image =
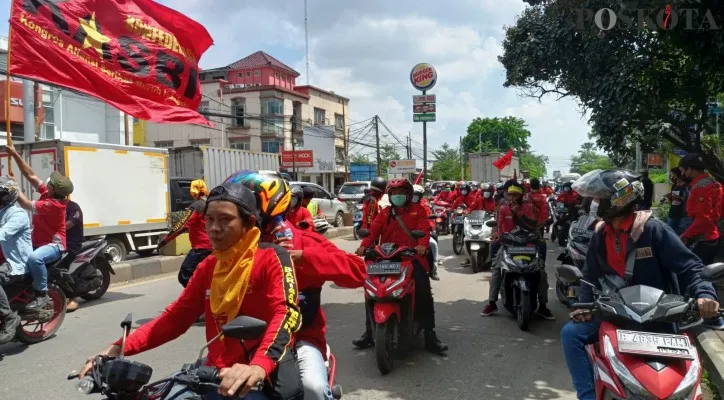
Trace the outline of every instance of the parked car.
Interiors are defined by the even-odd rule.
[[[290,186],[298,186],[303,189],[306,187],[312,187],[315,192],[314,199],[318,204],[320,208],[325,215],[328,222],[334,226],[339,227],[343,226],[343,215],[346,210],[346,205],[323,188],[317,184],[306,182],[293,181],[289,182]]]
[[[337,195],[339,199],[344,202],[350,201],[356,203],[360,201],[364,196],[364,190],[370,188],[371,181],[356,181],[354,182],[345,182],[340,189]]]

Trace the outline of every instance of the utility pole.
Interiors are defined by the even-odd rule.
[[[465,180],[465,165],[464,161],[463,144],[463,138],[461,135],[460,139],[459,150],[460,155],[461,173],[461,180]]]
[[[345,137],[344,144],[344,150],[345,158],[344,162],[345,168],[345,182],[349,181],[349,169],[350,165],[349,160],[349,144],[350,128],[347,128],[347,136]]]
[[[381,165],[380,142],[379,127],[378,120],[379,118],[376,114],[374,117],[374,124],[376,141],[376,145],[377,167],[377,175],[380,176],[382,175],[381,170]]]
[[[296,165],[296,147],[295,132],[297,128],[296,117],[295,115],[292,115],[291,120],[291,135],[292,157],[292,162],[293,174],[294,180],[298,180],[298,177]]]
[[[305,40],[305,52],[306,74],[306,84],[309,85],[309,46],[308,29],[307,6],[307,0],[304,0],[304,18]]]

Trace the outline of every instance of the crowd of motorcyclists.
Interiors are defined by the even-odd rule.
[[[267,322],[267,331],[260,339],[247,341],[246,347],[231,339],[209,344],[207,362],[221,370],[218,397],[333,399],[327,375],[326,321],[321,302],[323,285],[328,281],[345,288],[363,288],[366,279],[365,250],[385,242],[414,249],[415,317],[424,335],[425,350],[442,356],[448,349],[435,332],[435,310],[430,279],[437,280],[438,248],[433,206],[442,203],[449,211],[463,206],[466,214],[479,210],[493,214],[498,226],[491,237],[492,274],[488,299],[480,315],[488,317],[496,313],[501,285],[500,256],[503,236],[518,229],[536,234],[535,245],[544,265],[547,248],[545,234],[555,219],[549,202],[563,203],[574,220],[581,209],[596,222],[583,269],[583,278],[605,293],[640,284],[695,297],[700,315],[717,323],[719,305],[715,288],[700,276],[704,265],[713,263],[720,242],[718,226],[724,207],[722,186],[710,177],[700,155],[690,154],[671,170],[672,191],[666,197],[671,206],[666,223],[651,217],[648,189],[641,175],[623,170],[594,171],[573,182],[565,182],[558,188],[538,179],[477,184],[462,182],[446,185],[434,196],[426,197],[426,189],[405,179],[374,178],[362,201],[362,228],[368,231],[354,255],[343,251],[315,231],[313,217],[322,211],[313,206],[313,192],[290,186],[282,177],[241,170],[210,191],[202,180],[193,181],[190,189],[194,202],[168,236],[158,244],[160,248],[187,230],[192,246],[177,275],[183,292],[161,315],[98,354],[119,357],[122,343],[128,356],[155,348],[180,336],[194,323],[205,323],[207,339],[217,336],[224,324],[243,314]],[[0,246],[4,260],[0,267],[0,283],[30,273],[35,296],[25,309],[43,308],[48,305],[46,265],[59,259],[64,252],[78,253],[82,239],[82,211],[67,199],[74,189],[71,180],[55,171],[44,184],[11,146],[6,148],[24,176],[41,195],[35,202],[24,196],[13,176],[0,178]],[[563,351],[579,400],[595,399],[594,373],[584,347],[597,339],[600,322],[587,310],[573,310],[561,333]],[[11,340],[20,321],[0,286],[0,342]],[[543,266],[537,293],[537,314],[548,321],[556,319],[547,306],[548,279]],[[374,345],[369,312],[364,309],[366,324],[363,335],[352,343],[361,350]],[[590,287],[582,285],[579,302],[591,302],[594,294]],[[81,378],[91,369],[94,361],[92,356],[81,370]],[[391,205],[382,209],[379,202],[386,193]],[[265,384],[262,393],[253,390],[260,381]],[[424,237],[415,237],[411,231],[424,231]],[[32,230],[25,210],[32,212]],[[182,399],[184,387],[175,391]]]

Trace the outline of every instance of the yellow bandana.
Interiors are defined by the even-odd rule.
[[[243,238],[230,248],[222,251],[215,251],[211,254],[217,258],[217,263],[214,270],[211,283],[210,302],[211,311],[215,319],[227,322],[237,317],[248,287],[254,261],[254,256],[259,244],[261,233],[259,229],[254,227]]]

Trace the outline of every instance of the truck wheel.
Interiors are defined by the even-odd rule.
[[[113,237],[107,239],[107,246],[104,252],[108,255],[111,263],[116,263],[122,261],[126,259],[128,253],[125,245],[122,240]]]

